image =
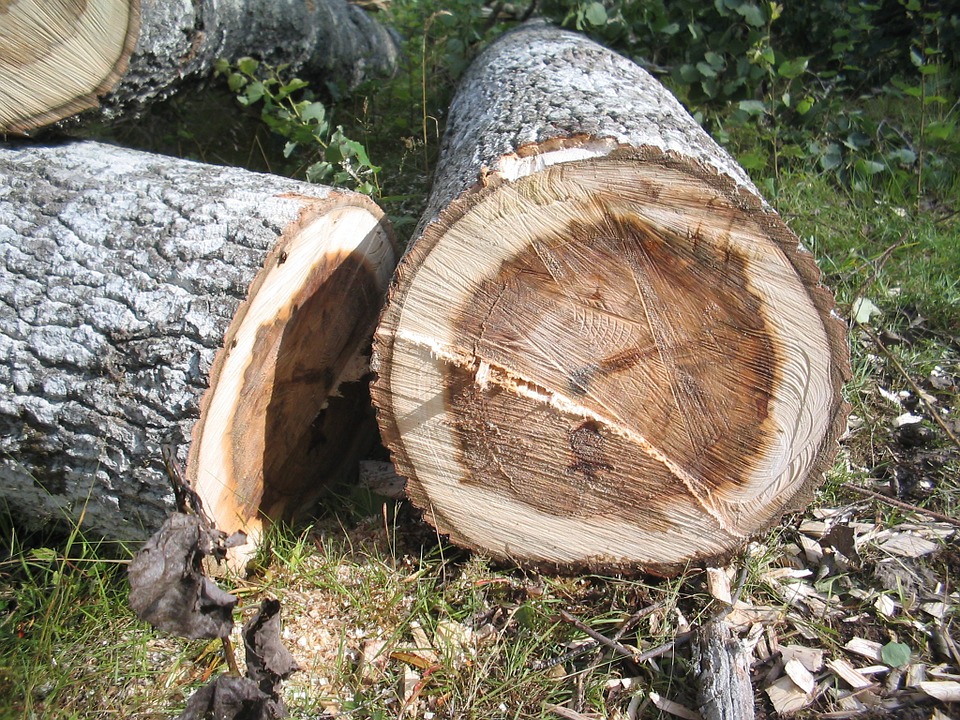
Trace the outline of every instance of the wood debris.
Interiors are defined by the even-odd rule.
[[[815,699],[812,693],[807,692],[802,689],[788,676],[782,676],[775,681],[765,690],[776,711],[780,716],[796,712],[809,706]]]
[[[924,681],[919,683],[919,689],[931,697],[944,702],[960,702],[960,682],[951,680],[947,681]]]
[[[872,686],[874,682],[861,673],[848,662],[841,658],[835,658],[827,662],[826,666],[851,687],[855,690],[865,689]]]
[[[676,702],[670,700],[663,697],[654,691],[650,691],[648,695],[651,701],[657,708],[666,713],[688,720],[703,720],[700,713]]]

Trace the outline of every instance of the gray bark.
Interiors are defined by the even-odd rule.
[[[649,146],[676,152],[711,166],[759,197],[758,192],[743,169],[699,125],[665,87],[635,63],[581,35],[554,27],[536,18],[500,38],[477,58],[463,78],[449,111],[437,172],[422,224],[432,221],[452,200],[477,183],[482,173],[499,170],[501,157],[529,144],[582,135],[613,140],[636,147]]]
[[[732,633],[729,625],[721,620],[709,622],[697,630],[693,647],[697,679],[698,701],[701,714],[705,720],[752,720],[755,716],[755,705],[750,674],[750,654]]]
[[[212,1],[181,0],[177,2],[144,2],[141,11],[141,31],[126,74],[118,85],[105,99],[105,106],[115,113],[119,108],[168,96],[187,77],[209,75],[215,61],[222,57],[234,60],[245,55],[258,57],[274,65],[288,63],[296,71],[354,87],[366,78],[391,74],[395,69],[399,51],[396,37],[359,7],[342,0],[273,0],[269,3],[250,0]]]
[[[283,178],[177,160],[90,142],[45,147],[0,145],[0,499],[27,525],[83,516],[89,529],[116,539],[142,538],[160,526],[173,501],[161,458],[160,444],[173,440],[183,460],[214,357],[250,283],[281,236],[321,202],[360,204],[377,217],[383,216],[369,199]]]

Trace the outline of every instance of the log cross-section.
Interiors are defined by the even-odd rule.
[[[846,409],[839,390],[848,368],[844,334],[812,258],[733,160],[707,136],[664,89],[637,66],[581,37],[536,23],[507,36],[489,49],[468,73],[453,104],[426,226],[402,260],[375,338],[375,399],[383,435],[416,505],[451,539],[500,557],[542,564],[671,572],[694,560],[728,555],[809,493],[832,456]]]

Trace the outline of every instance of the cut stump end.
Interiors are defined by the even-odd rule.
[[[125,72],[140,31],[140,1],[90,0],[86,2],[70,2],[47,0],[21,0],[3,4],[3,24],[0,32],[0,133],[23,134],[99,105],[99,98],[113,88]]]

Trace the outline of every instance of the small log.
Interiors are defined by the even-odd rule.
[[[692,648],[697,682],[697,696],[700,713],[705,720],[752,720],[755,716],[755,703],[750,674],[750,655],[738,638],[733,635],[729,625],[722,620],[711,620],[696,631]]]
[[[241,529],[256,538],[264,518],[288,518],[309,507],[329,482],[356,468],[357,455],[376,435],[364,377],[368,344],[395,261],[391,232],[381,210],[366,196],[244,170],[216,167],[87,142],[35,147],[0,146],[0,423],[0,497],[26,525],[83,517],[87,529],[113,539],[140,539],[159,527],[172,506],[171,485],[165,473],[161,446],[172,438],[184,459],[191,436],[186,474],[219,528],[229,534]]]
[[[3,3],[0,31],[0,133],[25,133],[102,104],[107,118],[171,95],[185,79],[210,75],[216,59],[253,55],[275,65],[288,64],[305,75],[341,82],[353,87],[365,78],[393,73],[399,53],[396,37],[357,6],[342,0],[260,3],[253,0],[195,0],[191,2],[143,2],[136,0],[15,0]]]
[[[672,573],[692,561],[723,558],[808,498],[835,454],[847,409],[840,388],[849,371],[844,329],[812,257],[755,188],[741,167],[704,132],[667,90],[635,64],[579,35],[534,22],[498,40],[469,69],[452,104],[425,224],[402,259],[375,337],[373,396],[383,437],[413,502],[452,541],[506,559],[536,564]]]

